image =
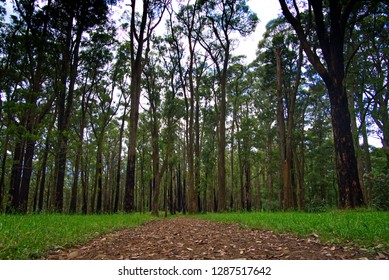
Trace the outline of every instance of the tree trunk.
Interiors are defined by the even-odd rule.
[[[24,156],[23,172],[21,182],[19,201],[19,211],[17,212],[23,213],[27,213],[28,207],[28,201],[29,195],[30,185],[32,170],[33,156],[34,156],[36,140],[28,139],[26,142],[26,148]]]
[[[367,174],[371,174],[372,170],[371,158],[369,148],[368,136],[367,131],[365,118],[361,116],[365,115],[364,114],[363,97],[362,93],[358,95],[358,100],[357,100],[360,111],[359,113],[361,117],[361,131],[363,139],[363,145],[362,143],[363,148],[365,164],[365,173]],[[366,181],[365,179],[366,197],[366,204],[368,205],[370,201],[371,195],[372,193],[373,183],[370,176],[367,176]]]
[[[50,144],[50,139],[48,135],[46,137],[44,154],[43,157],[41,169],[41,177],[40,181],[39,194],[37,210],[39,212],[41,212],[43,209],[44,194],[46,182],[46,173],[48,156],[51,145]],[[48,130],[51,131],[51,129]]]
[[[103,204],[103,175],[102,171],[103,167],[103,163],[102,159],[103,157],[102,152],[103,146],[102,148],[103,142],[103,138],[104,132],[101,132],[103,133],[99,136],[96,159],[96,175],[95,173],[96,179],[97,194],[96,209],[96,213],[101,214],[103,210],[102,208]]]
[[[289,145],[291,141],[291,137],[288,142],[287,141],[286,132],[284,116],[283,99],[282,86],[282,66],[281,49],[277,47],[274,52],[276,58],[277,78],[277,121],[279,133],[280,151],[280,160],[281,172],[280,172],[283,184],[282,191],[282,208],[285,210],[289,209],[293,207],[293,196],[291,180],[291,160],[290,162],[291,154],[291,148]]]
[[[251,167],[250,160],[248,159],[246,160],[245,161],[245,166],[244,170],[245,176],[245,202],[246,206],[245,210],[247,211],[251,211],[252,210],[251,195]]]
[[[219,121],[219,125],[218,152],[218,206],[218,212],[224,212],[226,209],[226,166],[225,159],[226,137],[226,112],[227,108],[226,99],[227,73],[229,54],[228,47],[225,53],[225,57],[224,66],[221,74],[220,87],[221,95],[220,108]]]
[[[343,83],[337,84],[334,83],[329,89],[329,93],[331,105],[331,111],[335,150],[336,170],[339,189],[339,204],[340,208],[352,208],[364,206],[363,193],[360,184],[358,175],[357,164],[351,130],[350,116],[348,106],[347,96],[344,88]]]
[[[135,209],[135,203],[134,199],[135,193],[135,179],[136,157],[136,141],[138,125],[139,113],[140,89],[141,78],[141,74],[142,68],[136,69],[136,70],[141,72],[134,73],[131,85],[131,100],[129,132],[128,155],[127,163],[126,182],[124,198],[124,212],[133,212]]]
[[[121,124],[119,135],[119,140],[118,157],[117,164],[116,179],[115,190],[114,207],[113,212],[118,212],[119,208],[120,191],[121,173],[121,169],[122,155],[121,157],[122,151],[122,145],[124,130],[125,121],[125,117],[128,105],[126,101]]]
[[[6,212],[8,213],[12,213],[16,211],[19,207],[19,201],[20,183],[22,171],[22,166],[24,154],[24,144],[22,141],[18,141],[15,146],[13,158],[13,162],[10,181],[9,195],[11,200],[10,202],[7,206],[7,208]]]
[[[6,168],[7,154],[9,138],[9,135],[7,134],[2,144],[3,146],[2,155],[1,160],[2,158],[1,165],[0,184],[0,213],[4,212],[3,211],[3,199],[5,192],[5,178]]]
[[[81,129],[80,133],[79,142],[77,148],[77,152],[75,161],[74,172],[73,184],[71,190],[71,197],[69,209],[69,213],[73,214],[76,213],[77,208],[78,190],[79,174],[80,168],[80,164],[83,148],[82,149],[83,141],[84,128],[81,124]],[[82,120],[82,123],[83,125],[84,120]]]
[[[65,180],[68,144],[67,130],[69,129],[70,121],[70,116],[73,109],[74,95],[74,91],[77,73],[79,58],[79,51],[83,30],[83,26],[78,26],[78,28],[74,45],[73,53],[71,53],[71,42],[74,16],[69,16],[66,38],[66,42],[65,49],[62,54],[63,57],[61,73],[61,81],[59,86],[60,90],[58,100],[58,147],[56,159],[56,166],[55,170],[56,178],[55,182],[56,186],[55,197],[55,210],[61,213],[63,210],[63,193]],[[67,73],[69,69],[71,73]]]

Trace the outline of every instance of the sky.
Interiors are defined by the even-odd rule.
[[[248,0],[248,5],[250,6],[251,10],[255,12],[259,18],[259,22],[256,29],[254,33],[247,37],[240,40],[239,46],[234,54],[247,56],[247,62],[254,61],[258,43],[262,38],[262,36],[266,29],[266,24],[271,20],[277,18],[281,11],[280,5],[278,0]]]

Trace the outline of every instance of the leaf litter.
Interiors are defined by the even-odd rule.
[[[369,251],[349,244],[345,246],[322,243],[316,233],[304,239],[288,233],[277,234],[272,231],[242,228],[237,224],[225,224],[194,218],[180,217],[172,219],[163,219],[149,222],[140,227],[122,230],[107,234],[93,240],[87,244],[66,248],[56,248],[50,251],[44,258],[49,259],[58,259],[63,260],[67,259],[92,260],[98,259],[117,260],[127,259],[156,260],[208,260],[246,259],[251,260],[267,259],[300,260],[305,259],[314,260],[327,259],[331,260],[354,259],[389,259],[389,252],[375,250]]]

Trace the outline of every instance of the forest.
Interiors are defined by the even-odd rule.
[[[0,213],[64,213],[95,214],[123,212],[182,213],[297,210],[311,212],[366,207],[379,210],[389,210],[389,6],[387,1],[278,0],[283,14],[268,22],[263,38],[257,38],[258,46],[255,59],[251,61],[234,53],[239,42],[254,32],[260,20],[246,0],[123,0],[6,0],[0,0]],[[380,139],[379,145],[372,145],[373,139]]]

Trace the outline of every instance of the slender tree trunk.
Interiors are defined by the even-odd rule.
[[[360,94],[359,93],[357,103],[358,101],[358,107],[360,108],[360,112],[359,113],[361,117],[361,126],[360,126],[363,139],[363,145],[362,143],[364,155],[363,157],[365,161],[365,170],[366,174],[371,174],[372,172],[371,156],[370,155],[368,137],[367,133],[366,122],[364,118],[362,116],[364,115],[363,96],[364,95]],[[370,176],[367,176],[365,183],[366,189],[366,204],[368,205],[370,201],[371,195],[372,193],[373,183]]]
[[[56,178],[55,182],[56,186],[55,199],[55,210],[62,213],[64,201],[63,194],[65,180],[68,145],[68,141],[67,130],[69,129],[70,121],[70,116],[73,109],[74,90],[79,59],[79,51],[83,30],[83,26],[78,26],[73,53],[70,53],[71,47],[71,42],[73,26],[73,21],[74,17],[70,15],[68,22],[67,21],[68,27],[66,37],[66,50],[62,53],[63,57],[61,73],[61,78],[58,108],[58,148],[56,160],[56,166],[55,170]],[[70,74],[68,74],[68,70],[70,70]],[[67,87],[68,81],[69,77],[69,84]]]
[[[194,157],[195,157],[194,168],[194,184],[196,196],[198,199],[198,204],[195,210],[197,212],[201,211],[200,194],[200,179],[201,157],[200,136],[200,100],[199,91],[197,87],[195,95],[195,121],[194,126],[195,136]],[[199,85],[199,80],[198,83]]]
[[[149,42],[151,34],[146,34],[147,22],[150,6],[149,1],[143,1],[143,11],[141,16],[141,20],[138,32],[135,19],[136,15],[135,6],[136,1],[132,0],[131,31],[131,68],[130,105],[129,135],[128,148],[128,154],[126,174],[126,179],[124,197],[124,212],[130,212],[135,211],[135,188],[136,182],[135,178],[136,170],[136,153],[137,135],[139,115],[139,109],[141,89],[142,74],[145,63],[147,60],[149,49]],[[146,50],[144,50],[144,43],[148,44]]]
[[[152,170],[153,174],[152,205],[152,215],[158,216],[159,205],[160,183],[159,172],[160,174],[160,165],[159,163],[160,159],[159,150],[160,152],[159,143],[159,128],[157,120],[156,111],[156,106],[154,102],[150,101],[151,104],[152,116],[153,121],[151,134],[152,148]]]
[[[103,168],[102,156],[103,134],[100,137],[100,138],[97,150],[96,174],[97,188],[97,193],[96,212],[99,214],[101,214],[103,210],[102,207],[103,203],[102,198],[103,200],[103,179],[102,166]]]
[[[195,184],[195,144],[194,125],[195,103],[195,93],[193,72],[194,64],[194,50],[191,42],[191,38],[189,38],[190,50],[189,78],[189,95],[190,93],[189,102],[189,107],[187,106],[189,120],[188,127],[187,153],[188,167],[188,211],[190,214],[198,212],[197,197],[197,192]]]
[[[82,165],[81,172],[81,180],[82,196],[82,200],[81,211],[83,215],[86,215],[88,212],[88,172],[87,167],[88,169],[87,163],[86,165],[87,159],[86,161],[83,155],[81,158],[81,167]]]
[[[76,213],[77,209],[78,191],[78,186],[80,169],[80,165],[81,159],[83,152],[84,130],[85,126],[85,117],[87,116],[83,113],[81,124],[79,140],[79,142],[77,146],[77,151],[74,169],[74,173],[73,184],[71,190],[71,199],[69,209],[69,213],[74,214],[72,213]]]
[[[32,212],[37,212],[38,202],[39,190],[40,182],[42,175],[42,171],[43,170],[39,169],[36,176],[35,189],[34,193],[33,202]]]
[[[239,184],[240,200],[240,204],[239,209],[244,210],[245,208],[245,197],[244,178],[244,161],[243,157],[244,157],[242,150],[242,147],[241,140],[239,137],[237,141],[238,147],[238,156],[239,176]],[[237,134],[239,134],[239,126],[237,126]]]
[[[283,184],[282,191],[282,209],[286,210],[292,207],[292,194],[290,172],[290,162],[287,157],[287,144],[285,123],[284,116],[283,100],[282,87],[282,66],[281,49],[277,47],[274,52],[276,58],[277,74],[277,121],[279,133],[280,155],[281,176]]]
[[[11,200],[9,204],[8,203],[6,212],[8,213],[12,213],[16,211],[19,207],[19,201],[20,183],[22,171],[22,166],[24,154],[24,142],[20,141],[18,141],[15,146],[13,158],[13,163],[11,173],[9,193],[9,196]]]
[[[21,182],[19,201],[19,212],[22,213],[27,213],[28,207],[28,202],[30,186],[32,171],[33,156],[34,156],[36,140],[28,139],[26,142],[26,148],[24,156],[24,160],[22,177]]]
[[[176,179],[177,177],[177,210],[180,212],[184,211],[183,210],[183,198],[181,180],[181,166],[179,162],[178,167],[176,172],[177,174]]]
[[[121,157],[122,151],[122,145],[124,130],[125,121],[125,117],[127,109],[127,103],[126,103],[123,114],[121,124],[119,135],[119,144],[118,153],[117,168],[116,177],[115,192],[114,207],[113,212],[118,212],[119,208],[120,191],[121,173],[121,169],[122,155]]]
[[[244,169],[245,177],[245,203],[246,207],[245,209],[246,211],[250,211],[252,210],[251,189],[251,167],[250,160],[248,159],[246,160],[245,161],[245,165]]]
[[[5,192],[5,180],[6,164],[7,154],[9,138],[8,134],[7,134],[4,140],[3,145],[2,155],[0,180],[0,213],[4,212],[3,211],[3,199]]]
[[[270,206],[270,210],[273,210],[274,196],[273,179],[272,168],[271,168],[273,160],[271,155],[273,139],[272,138],[269,134],[268,136],[266,148],[267,157],[266,162],[267,183],[268,191],[268,201]],[[269,129],[270,131],[270,127],[269,125]]]
[[[218,152],[218,196],[218,212],[224,212],[226,209],[226,175],[225,149],[226,147],[226,116],[227,106],[226,97],[227,75],[227,70],[228,64],[229,54],[228,47],[225,53],[225,58],[223,70],[221,74],[220,87],[221,96],[220,107],[219,121],[219,125]]]
[[[48,135],[46,137],[44,154],[43,155],[41,170],[41,177],[40,182],[39,195],[37,211],[40,212],[43,210],[43,206],[44,196],[46,181],[46,174],[47,164],[50,147],[51,147],[50,143],[50,139]],[[51,131],[51,129],[48,130]]]

